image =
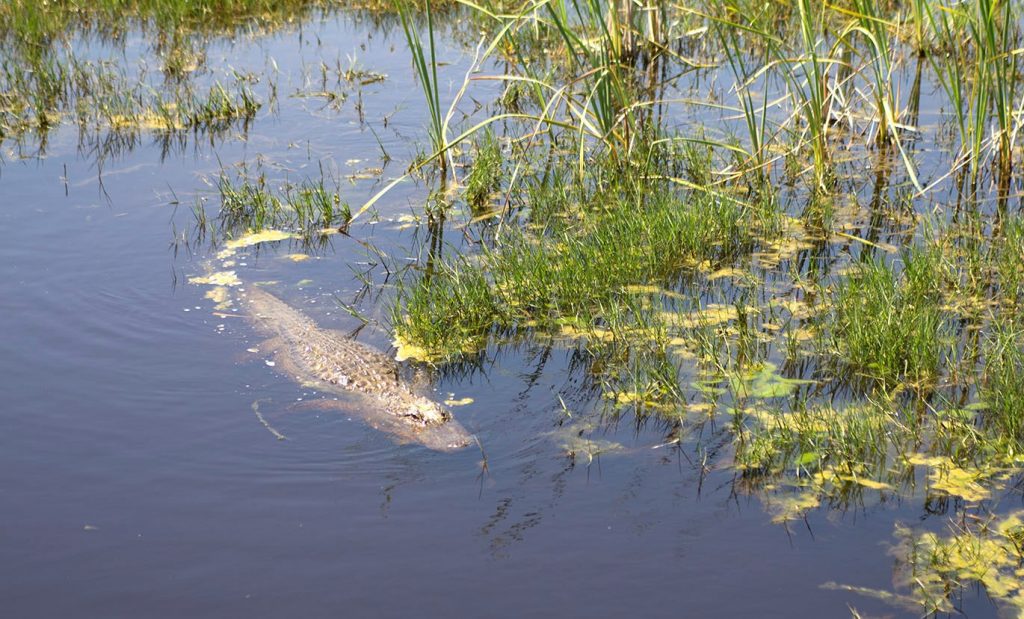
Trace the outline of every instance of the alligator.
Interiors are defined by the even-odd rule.
[[[265,290],[251,285],[242,301],[255,328],[271,337],[260,349],[274,351],[274,367],[296,382],[338,398],[315,400],[304,407],[335,408],[360,416],[372,427],[391,435],[403,443],[415,442],[438,451],[454,451],[469,446],[474,439],[445,407],[421,395],[401,377],[399,365],[381,351],[355,340],[343,333],[318,327],[314,321]]]

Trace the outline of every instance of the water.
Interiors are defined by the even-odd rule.
[[[262,112],[246,135],[195,143],[166,157],[150,142],[102,163],[78,151],[73,128],[57,132],[44,159],[8,160],[2,169],[0,276],[0,598],[9,617],[440,616],[848,616],[851,605],[866,616],[901,612],[848,591],[821,588],[827,582],[890,590],[892,522],[920,518],[918,509],[896,503],[811,513],[806,523],[773,525],[760,500],[734,493],[730,469],[720,462],[705,475],[681,452],[660,445],[664,433],[653,424],[637,432],[627,420],[603,437],[627,448],[591,461],[568,458],[556,435],[567,421],[559,396],[580,416],[586,403],[568,350],[530,345],[490,353],[481,371],[441,378],[436,396],[473,399],[453,412],[484,446],[449,455],[394,443],[355,420],[324,413],[280,414],[295,400],[314,396],[262,362],[238,358],[258,340],[244,320],[214,316],[202,287],[187,284],[212,253],[207,246],[174,243],[196,198],[213,195],[209,182],[223,165],[260,159],[293,179],[316,173],[323,158],[345,171],[380,165],[377,139],[360,125],[350,100],[337,112],[315,100],[291,97],[309,60],[357,53],[363,67],[388,74],[388,81],[363,88],[367,119],[391,116],[381,141],[394,157],[407,162],[423,132],[423,111],[402,41],[339,17],[268,37],[212,46],[211,64],[264,67],[270,57],[280,68],[278,113]],[[362,287],[352,267],[368,259],[357,243],[340,235],[312,261],[289,263],[287,245],[241,256],[244,280],[271,280],[324,326],[351,329],[356,323],[331,303],[332,295],[352,299]],[[351,233],[396,251],[413,247],[413,233],[394,222],[423,196],[409,183],[380,205],[382,223],[358,225]],[[446,50],[446,78],[457,88],[467,56],[455,47]],[[257,399],[290,440],[278,441],[259,422],[251,407]],[[345,185],[348,198],[358,204],[381,186],[370,178]],[[969,599],[971,617],[993,614],[987,600]],[[359,337],[386,348],[386,333],[371,328]],[[729,438],[712,432],[708,444],[722,446]],[[365,299],[358,305],[371,314],[380,307]]]

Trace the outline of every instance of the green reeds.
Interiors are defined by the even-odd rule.
[[[432,150],[431,157],[438,156],[442,179],[446,177],[448,155],[446,154],[448,144],[444,119],[440,102],[439,87],[437,72],[436,49],[433,14],[430,0],[426,0],[425,7],[427,38],[428,47],[425,49],[417,26],[414,22],[407,3],[402,0],[396,0],[396,5],[412,57],[414,69],[424,95],[428,113],[428,126],[427,130]]]
[[[929,62],[941,86],[949,99],[959,132],[961,148],[970,148],[969,164],[973,172],[976,168],[980,155],[981,141],[973,139],[973,125],[968,122],[970,115],[966,104],[975,102],[972,97],[964,98],[967,91],[965,74],[967,58],[960,32],[960,28],[956,21],[956,14],[944,6],[933,7],[931,2],[925,2],[923,6],[931,28],[935,33],[939,48],[938,53],[928,55]]]
[[[905,251],[902,274],[884,261],[872,259],[863,264],[841,284],[835,298],[832,332],[835,347],[843,362],[853,373],[853,380],[867,378],[891,389],[903,381],[917,388],[926,388],[936,380],[944,357],[944,319],[941,307],[943,285],[942,254],[935,246]]]
[[[848,30],[859,33],[868,44],[868,63],[870,70],[872,93],[878,126],[875,139],[880,143],[886,143],[897,140],[896,127],[898,120],[896,116],[896,103],[892,87],[894,77],[892,55],[889,43],[891,25],[879,16],[877,3],[871,0],[854,0],[855,22]]]
[[[910,180],[919,191],[923,190],[917,178],[914,164],[904,146],[899,133],[900,128],[899,103],[893,89],[893,82],[895,78],[894,54],[890,44],[890,38],[897,25],[885,20],[880,14],[877,2],[870,0],[854,0],[855,22],[845,32],[860,34],[862,39],[867,42],[867,51],[869,58],[871,89],[877,126],[876,141],[883,145],[894,144],[899,152]],[[847,34],[843,33],[839,38],[843,39]]]
[[[761,105],[757,105],[751,92],[752,84],[765,69],[754,72],[750,68],[736,29],[718,23],[715,28],[735,79],[734,89],[740,100],[749,141],[749,153],[750,165],[759,186],[764,187],[767,182],[767,140],[771,137],[766,134],[766,126],[768,118],[768,96],[763,93]]]
[[[545,2],[548,13],[565,44],[569,56],[581,73],[581,81],[587,86],[581,100],[567,99],[569,110],[579,128],[580,138],[585,134],[596,135],[616,158],[626,159],[633,146],[637,128],[634,106],[637,102],[631,82],[630,67],[623,62],[628,54],[623,53],[622,41],[626,33],[632,36],[632,23],[623,23],[623,18],[631,18],[631,11],[618,11],[614,3],[602,4],[600,0],[573,0],[566,5],[573,7],[575,23],[582,25],[582,35],[574,29],[566,7],[557,8],[557,3]]]
[[[820,10],[816,11],[811,0],[797,0],[799,11],[799,27],[804,57],[797,63],[804,81],[798,82],[795,75],[786,74],[794,93],[800,101],[800,109],[811,146],[815,179],[819,188],[826,189],[831,183],[832,176],[831,163],[831,155],[827,142],[827,110],[828,96],[826,88],[826,76],[827,68],[818,51],[818,37],[821,30],[820,24],[822,19]]]
[[[976,186],[979,173],[986,158],[986,143],[990,143],[988,150],[993,153],[1001,171],[1008,172],[1012,167],[1013,144],[1020,124],[1017,98],[1019,30],[1017,5],[1012,2],[994,2],[990,0],[973,0],[963,6],[925,5],[927,17],[941,46],[940,54],[930,56],[929,60],[942,87],[949,99],[959,132],[962,153],[960,165],[966,165],[970,171],[971,185]],[[990,115],[994,115],[997,124],[993,134],[989,135],[988,126]]]
[[[323,176],[316,180],[308,180],[295,184],[287,183],[277,192],[270,188],[265,177],[261,175],[254,179],[241,176],[234,178],[221,174],[217,185],[219,196],[218,227],[224,234],[234,234],[276,228],[282,228],[299,233],[308,238],[320,234],[323,230],[338,227],[346,228],[353,216],[347,203],[341,201],[337,191],[328,189]]]
[[[558,224],[542,236],[514,230],[503,235],[500,245],[485,251],[478,261],[447,268],[460,274],[460,278],[438,276],[428,271],[414,278],[399,295],[400,315],[409,315],[393,324],[398,336],[420,346],[443,340],[438,331],[450,330],[466,334],[465,342],[448,349],[426,349],[431,356],[446,357],[486,335],[470,329],[482,325],[477,307],[465,308],[472,324],[463,325],[461,313],[453,313],[443,324],[412,313],[418,309],[429,313],[429,299],[454,295],[442,289],[463,281],[488,282],[488,297],[473,296],[488,307],[494,324],[511,330],[531,326],[551,329],[567,317],[580,324],[591,324],[603,303],[610,303],[629,286],[666,284],[702,263],[726,261],[750,245],[752,235],[744,207],[737,202],[696,193],[683,200],[664,189],[644,195],[643,199],[605,206],[607,210],[589,213],[575,225]]]
[[[984,349],[986,363],[980,393],[986,408],[980,413],[984,424],[998,438],[1009,440],[1015,445],[1024,446],[1024,345],[1024,331],[1014,320],[1007,320],[994,325]]]
[[[1016,104],[1018,30],[1016,15],[1012,8],[1015,3],[1009,1],[975,0],[971,6],[968,27],[975,45],[975,71],[974,82],[977,119],[972,123],[976,132],[980,134],[988,108],[986,104],[990,99],[998,125],[998,130],[993,139],[1000,167],[1007,171],[1012,165],[1012,148],[1015,131],[1014,115]]]

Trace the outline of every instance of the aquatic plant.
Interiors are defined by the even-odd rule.
[[[840,285],[836,297],[832,331],[836,348],[845,363],[859,376],[877,380],[892,388],[902,379],[924,387],[936,380],[943,355],[943,320],[939,292],[942,288],[941,253],[931,248],[909,250],[904,255],[904,268],[901,274],[885,261],[873,260],[861,265]]]
[[[476,147],[471,169],[465,180],[466,187],[464,193],[465,200],[473,210],[481,210],[499,186],[503,169],[500,147],[492,131],[488,129],[483,134]]]
[[[406,3],[401,1],[396,2],[396,7],[401,18],[401,22],[412,57],[414,69],[424,95],[429,117],[428,132],[432,150],[431,157],[438,157],[442,179],[446,176],[448,157],[446,153],[448,142],[446,134],[446,125],[443,119],[439,93],[433,14],[430,0],[426,0],[425,8],[427,39],[426,50],[416,25],[413,21],[411,12]]]
[[[324,178],[293,183],[284,183],[280,190],[275,191],[270,188],[265,175],[261,174],[252,179],[243,173],[236,176],[222,174],[217,181],[218,196],[217,221],[222,234],[231,234],[268,229],[287,229],[297,231],[307,238],[335,232],[338,227],[346,228],[353,216],[348,204],[342,201],[337,190],[328,189]]]
[[[399,336],[410,342],[446,342],[434,332],[454,328],[457,333],[466,333],[466,343],[447,348],[424,348],[428,355],[444,357],[465,349],[469,340],[476,341],[487,334],[470,328],[492,323],[509,329],[556,324],[562,317],[571,317],[578,324],[591,324],[597,317],[601,303],[615,299],[627,285],[668,282],[701,263],[725,261],[750,245],[751,229],[745,220],[746,210],[740,202],[694,193],[685,202],[663,188],[655,194],[639,195],[585,216],[579,222],[555,224],[542,234],[513,230],[502,237],[500,245],[487,250],[473,263],[460,262],[458,269],[450,266],[441,272],[460,273],[460,278],[439,276],[429,272],[419,275],[399,293],[399,307],[429,312],[431,298],[446,298],[463,293],[458,288],[469,281],[477,291],[482,280],[487,282],[488,296],[472,295],[483,307],[465,307],[470,324],[461,325],[462,316],[458,314],[442,325],[414,313],[396,315],[394,327]],[[490,323],[478,320],[480,311],[490,311],[494,317]]]

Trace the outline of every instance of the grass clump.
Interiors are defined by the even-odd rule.
[[[450,358],[482,348],[493,324],[500,321],[500,308],[496,307],[490,284],[481,269],[464,260],[440,262],[437,267],[424,272],[411,289],[402,285],[398,295],[406,300],[404,306],[393,305],[391,318],[400,355],[425,358]]]
[[[840,284],[835,300],[832,333],[835,346],[846,366],[858,375],[878,382],[890,389],[904,380],[917,387],[923,387],[937,380],[943,356],[944,317],[941,307],[942,274],[941,269],[942,254],[936,248],[910,250],[904,254],[904,270],[898,274],[892,265],[882,260],[871,259],[860,265],[850,277]]]
[[[476,149],[476,156],[472,164],[472,168],[465,181],[466,188],[464,194],[465,200],[474,212],[484,210],[493,193],[497,190],[500,185],[502,169],[502,160],[500,147],[492,131],[486,130],[483,135],[481,140]]]
[[[223,235],[231,236],[239,232],[256,231],[273,228],[293,229],[308,238],[324,231],[347,227],[352,217],[349,205],[342,201],[338,192],[328,188],[323,179],[307,180],[297,183],[287,183],[278,191],[269,188],[264,175],[252,180],[243,177],[233,178],[223,174],[218,182],[220,206],[216,220],[209,218],[202,206],[196,209],[197,234],[203,237],[212,231],[207,229],[215,224]]]
[[[1006,223],[1003,235],[997,242],[994,249],[996,277],[999,287],[1000,296],[1005,303],[1012,306],[1018,306],[1024,295],[1024,272],[1021,268],[1021,260],[1024,255],[1024,217],[1015,216]]]
[[[985,348],[986,365],[980,390],[981,399],[986,406],[982,416],[985,425],[999,438],[1006,439],[1020,445],[1024,438],[1024,350],[1021,329],[1010,322],[997,324],[993,329]]]
[[[424,347],[431,356],[449,357],[487,334],[481,330],[491,324],[510,329],[525,327],[551,328],[567,322],[588,326],[602,317],[602,305],[616,302],[627,286],[645,284],[671,284],[684,272],[706,262],[717,263],[734,257],[751,243],[752,231],[744,206],[735,201],[699,194],[680,196],[663,189],[644,199],[611,206],[600,212],[591,212],[580,219],[556,225],[540,234],[516,229],[501,238],[500,243],[484,251],[477,262],[464,264],[457,270],[479,287],[481,282],[487,282],[487,295],[473,294],[474,304],[455,313],[442,323],[415,314],[419,311],[431,313],[430,299],[454,297],[459,291],[444,290],[467,280],[459,278],[422,275],[403,288],[397,303],[403,307],[394,325],[399,337]],[[439,336],[437,330],[453,330],[461,341],[453,341],[451,335]],[[491,313],[492,322],[479,320],[480,313]]]
[[[209,90],[205,97],[190,96],[186,100],[187,106],[182,115],[184,126],[193,129],[203,129],[215,133],[230,127],[232,123],[239,119],[247,122],[253,118],[261,106],[259,102],[250,90],[244,86],[240,88],[237,95],[233,95],[219,83],[215,83]]]
[[[893,436],[890,432],[896,413],[883,404],[869,402],[836,409],[829,405],[817,406],[789,413],[755,407],[740,411],[745,419],[745,426],[736,436],[736,458],[738,467],[747,474],[778,474],[788,471],[806,474],[852,477],[858,474],[868,480],[884,467]]]

